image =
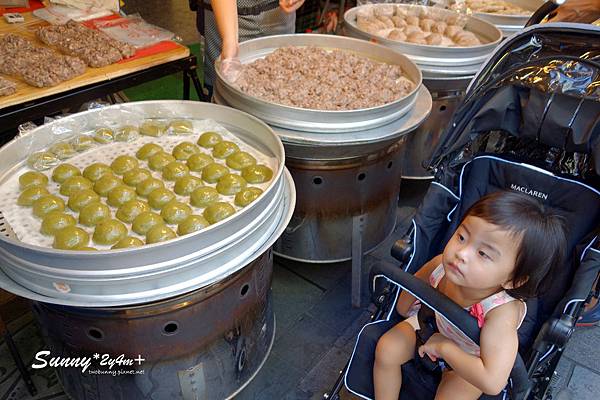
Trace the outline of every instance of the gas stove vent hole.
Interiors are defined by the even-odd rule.
[[[170,321],[165,324],[162,331],[163,335],[170,336],[174,335],[178,332],[179,326],[179,324],[175,321]]]
[[[102,330],[98,328],[92,327],[88,330],[87,335],[87,336],[93,340],[98,341],[102,341],[104,338],[104,334]]]
[[[243,298],[248,294],[249,290],[250,287],[248,283],[245,283],[242,287],[240,291],[240,298],[244,299]]]

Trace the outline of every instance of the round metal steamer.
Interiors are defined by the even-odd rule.
[[[452,47],[424,45],[391,40],[365,32],[359,29],[356,23],[357,14],[361,8],[367,5],[353,8],[344,13],[344,28],[347,35],[381,44],[405,55],[417,64],[422,71],[425,79],[429,77],[456,77],[473,76],[488,56],[500,42],[502,38],[501,32],[493,25],[480,19],[471,16],[467,17],[466,29],[476,34],[484,43],[478,46],[462,47]],[[442,14],[455,15],[453,11],[435,8],[437,13]],[[409,9],[423,6],[400,4],[396,6]]]
[[[532,15],[507,15],[487,13],[477,13],[476,11],[473,15],[480,19],[490,23],[497,27],[501,31],[503,36],[506,37],[510,36],[522,30],[525,26],[531,16]],[[540,5],[544,3],[542,2]]]
[[[471,16],[467,17],[466,29],[471,31],[486,43],[479,46],[463,47],[448,47],[424,45],[390,40],[362,31],[357,27],[356,18],[361,7],[356,7],[347,11],[344,16],[344,30],[347,35],[381,44],[404,54],[419,66],[423,74],[423,83],[429,90],[433,99],[432,111],[428,119],[408,137],[403,145],[403,154],[402,177],[412,179],[431,179],[430,173],[422,167],[429,159],[450,119],[454,111],[464,96],[467,87],[470,81],[503,37],[502,33],[492,24]],[[455,12],[436,8],[436,13],[446,13],[450,15]],[[421,6],[399,4],[397,5],[408,9]]]
[[[121,354],[130,359],[141,357],[144,361],[134,362],[132,367],[115,366],[112,371],[125,370],[129,375],[98,374],[94,371],[101,368],[106,372],[111,371],[99,365],[100,360],[94,360],[88,371],[82,373],[80,368],[59,368],[58,373],[65,391],[71,399],[125,399],[134,400],[151,399],[223,399],[232,397],[246,385],[260,369],[270,351],[274,339],[275,323],[271,299],[272,251],[268,250],[248,265],[219,282],[196,291],[167,300],[132,307],[90,308],[67,307],[35,302],[33,308],[53,356],[72,357],[92,357],[95,353],[108,355],[113,359]]]
[[[284,152],[281,142],[268,126],[250,115],[225,107],[204,103],[180,101],[154,101],[150,102],[129,103],[80,113],[40,127],[23,137],[15,139],[0,150],[0,184],[18,168],[30,153],[45,147],[56,139],[55,133],[63,128],[76,126],[83,131],[92,129],[105,119],[125,114],[136,115],[142,117],[212,119],[264,154],[277,160],[278,165],[271,184],[255,202],[239,211],[232,217],[201,231],[166,242],[131,249],[91,252],[58,250],[26,244],[8,236],[0,236],[1,287],[18,295],[42,302],[77,306],[94,307],[145,303],[171,297],[213,284],[239,270],[269,249],[280,235],[291,217],[295,201],[295,191],[289,174],[283,166]]]
[[[250,40],[240,44],[239,55],[240,61],[245,64],[264,57],[280,47],[293,46],[314,46],[323,48],[344,50],[382,62],[401,65],[404,74],[416,83],[414,90],[406,96],[391,103],[366,109],[337,111],[305,109],[268,102],[246,94],[223,78],[218,68],[215,89],[226,104],[252,114],[269,124],[280,128],[319,133],[342,133],[366,130],[385,125],[400,118],[413,108],[422,78],[420,71],[408,58],[383,46],[379,46],[359,40],[341,36],[309,34],[293,35],[272,36]]]
[[[432,177],[429,171],[424,168],[424,164],[428,162],[439,141],[442,134],[451,120],[452,115],[462,100],[472,77],[447,78],[434,78],[424,79],[423,83],[430,91],[433,101],[431,113],[427,120],[411,134],[407,136],[406,140],[402,147],[403,153],[402,178],[409,179],[431,179]]]
[[[302,127],[296,130],[277,127],[273,128],[283,142],[286,152],[286,167],[290,170],[299,195],[292,220],[274,248],[278,255],[303,262],[324,263],[351,259],[353,228],[362,230],[362,250],[368,252],[384,240],[394,229],[397,199],[400,183],[402,159],[401,145],[408,133],[415,130],[427,117],[431,109],[432,101],[428,90],[421,85],[414,95],[414,105],[403,115],[384,125],[365,129],[348,128],[348,124],[333,124],[331,132],[314,131],[297,120],[290,125]],[[264,56],[278,47],[268,42],[278,37],[251,40],[240,44],[240,51],[249,61]],[[346,38],[338,43],[345,43],[343,49],[361,49],[360,54],[382,61],[375,54],[380,54],[381,46],[366,42]],[[224,82],[218,77],[214,98],[217,103],[231,105],[223,94]],[[310,40],[312,45],[331,48],[331,42]],[[327,112],[310,111],[316,114],[315,120],[327,120]],[[405,63],[405,58],[388,49],[396,57],[388,62]],[[244,109],[257,116],[261,115],[262,110]],[[261,41],[260,51],[253,53],[257,46],[256,42]],[[345,38],[324,35],[323,40],[331,38],[340,39]],[[297,42],[287,40],[283,45],[291,45]],[[373,125],[364,120],[359,126]],[[360,118],[370,118],[368,114],[362,114]],[[315,37],[319,35],[296,35]]]
[[[512,0],[509,2],[531,12],[526,15],[508,15],[488,13],[474,13],[475,16],[494,25],[502,31],[504,37],[507,37],[522,30],[530,18],[532,14],[544,4],[545,0]]]

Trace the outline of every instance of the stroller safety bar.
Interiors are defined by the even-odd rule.
[[[440,292],[433,288],[427,283],[391,264],[385,264],[381,263],[374,266],[375,270],[375,275],[380,274],[384,275],[391,280],[395,282],[405,290],[417,298],[423,303],[440,314],[455,327],[460,330],[474,342],[479,345],[480,339],[480,330],[476,320],[464,309]]]

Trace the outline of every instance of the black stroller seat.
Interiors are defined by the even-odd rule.
[[[482,196],[500,190],[518,191],[534,197],[560,214],[568,221],[567,261],[553,279],[551,289],[537,298],[528,300],[527,318],[519,330],[519,354],[507,385],[501,395],[481,397],[503,399],[544,398],[552,375],[586,301],[594,294],[594,285],[600,273],[600,243],[597,236],[600,217],[600,28],[576,24],[548,24],[530,28],[506,41],[492,56],[473,81],[462,104],[457,111],[430,163],[435,177],[413,219],[408,233],[392,250],[392,255],[402,261],[402,266],[382,264],[372,273],[374,296],[381,309],[375,321],[366,325],[360,332],[344,378],[344,384],[350,392],[367,399],[373,398],[372,370],[377,339],[402,319],[394,310],[399,291],[408,290],[479,344],[479,330],[475,320],[462,309],[411,275],[434,256],[440,254],[468,208]],[[402,366],[403,382],[401,396],[406,399],[434,399],[440,373],[426,371],[417,359]]]
[[[530,358],[533,333],[540,331],[540,325],[555,315],[559,317],[573,298],[587,298],[592,284],[600,269],[600,253],[593,247],[598,245],[594,230],[600,223],[600,191],[584,183],[549,173],[529,164],[515,162],[492,155],[481,155],[464,164],[456,193],[436,181],[431,185],[413,221],[412,242],[414,250],[409,261],[404,267],[407,272],[414,272],[429,259],[440,253],[469,207],[482,196],[500,190],[513,190],[529,194],[542,200],[546,205],[555,209],[569,221],[568,242],[568,260],[582,260],[581,263],[568,263],[557,273],[551,290],[541,297],[527,301],[528,311],[526,319],[519,330],[520,353],[523,360]],[[361,332],[350,361],[345,384],[351,392],[369,398],[373,398],[372,368],[377,341],[380,336],[401,320],[393,306],[384,319],[368,324]],[[401,396],[411,399],[432,399],[440,377],[439,373],[427,374],[420,362],[412,362],[403,367],[404,383]],[[391,271],[382,269],[375,279],[384,281],[415,294],[428,306],[446,316],[443,303],[436,298],[430,299],[414,292],[414,285],[419,285],[420,281],[412,282],[397,268]],[[563,299],[572,281],[581,283],[584,287],[575,291],[568,299]],[[523,380],[526,370],[513,370],[510,378]],[[580,268],[588,263],[596,264],[585,273]],[[544,353],[551,348],[539,345]],[[512,390],[527,391],[528,387],[516,388]],[[469,329],[477,331],[477,324]],[[578,244],[582,244],[582,249],[577,249]],[[504,393],[497,398],[509,395]],[[381,281],[375,284],[381,286]]]

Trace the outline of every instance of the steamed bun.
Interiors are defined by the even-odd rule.
[[[442,42],[443,38],[441,34],[437,33],[431,33],[426,37],[426,41],[428,45],[440,45]]]
[[[424,33],[419,31],[420,32],[414,32],[410,34],[407,35],[407,37],[406,41],[411,43],[422,44],[427,44]]]
[[[387,38],[391,40],[401,41],[405,41],[407,37],[405,33],[398,29],[394,29],[388,34]]]

